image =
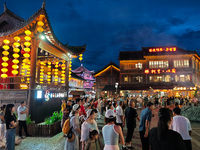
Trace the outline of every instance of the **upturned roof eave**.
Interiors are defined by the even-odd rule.
[[[40,8],[37,12],[33,14],[30,18],[23,22],[21,24],[14,28],[13,29],[1,32],[0,33],[0,37],[6,37],[12,34],[14,34],[21,29],[26,27],[27,26],[36,19],[37,19],[39,15],[45,15],[46,21],[47,19],[48,26],[52,34],[53,39],[55,42],[57,46],[56,47],[60,49],[64,52],[69,52],[73,55],[78,55],[84,52],[85,52],[85,48],[83,51],[76,53],[72,51],[72,50],[68,48],[61,42],[57,39],[55,35],[51,25],[45,9],[46,8]]]

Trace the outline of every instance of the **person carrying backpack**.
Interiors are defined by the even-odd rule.
[[[63,128],[67,127],[65,128],[70,128],[70,130],[72,130],[68,132],[70,132],[72,131],[72,133],[74,137],[70,138],[70,140],[67,136],[66,140],[64,150],[79,150],[79,137],[81,133],[80,126],[79,117],[80,105],[76,104],[75,104],[72,109],[72,113],[71,111],[69,118],[70,116],[70,123],[69,120],[66,120],[66,124],[65,122]],[[69,121],[69,127],[68,126],[68,125],[66,125]],[[68,134],[70,133],[66,133]]]

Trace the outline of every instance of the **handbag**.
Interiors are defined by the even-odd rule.
[[[73,142],[75,140],[75,136],[72,130],[73,127],[71,127],[67,135],[67,141],[69,142]]]

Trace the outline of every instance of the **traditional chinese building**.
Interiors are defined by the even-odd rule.
[[[74,100],[77,98],[78,98],[85,95],[85,90],[83,84],[84,86],[84,83],[86,80],[72,72],[71,77],[69,81],[69,99]]]
[[[49,116],[54,110],[60,110],[60,100],[68,97],[68,82],[71,75],[71,59],[81,55],[82,59],[82,54],[85,50],[85,46],[71,46],[61,43],[56,37],[54,33],[45,9],[45,3],[44,1],[42,7],[28,19],[26,20],[18,16],[8,9],[4,3],[4,12],[0,16],[0,53],[1,57],[0,62],[0,88],[3,90],[0,90],[0,99],[1,103],[18,103],[19,101],[26,100],[28,104],[29,113],[34,121],[38,122],[43,121],[45,117]]]
[[[120,82],[121,90],[123,94],[127,91],[133,95],[139,95],[147,93],[147,94],[152,92],[157,93],[161,96],[165,95],[170,96],[184,96],[193,97],[196,89],[200,86],[200,58],[198,54],[194,51],[185,50],[177,47],[171,46],[173,47],[142,47],[142,51],[121,51],[119,55],[120,67]]]
[[[119,77],[120,73],[119,66],[112,62],[111,62],[103,68],[98,71],[94,73],[94,78],[95,76],[96,82],[95,89],[97,98],[114,95],[116,94],[117,90],[118,87],[115,87],[116,83],[119,83]]]
[[[95,80],[93,76],[94,71],[90,71],[84,67],[83,67],[82,63],[81,66],[74,70],[71,71],[80,77],[86,80],[85,82],[84,80],[84,84],[83,86],[85,90],[86,94],[94,93],[94,89],[93,88]]]

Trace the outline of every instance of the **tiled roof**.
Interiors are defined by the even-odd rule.
[[[101,69],[93,74],[94,75],[95,75],[102,71],[108,67],[112,65],[119,69],[119,66],[115,64],[115,63],[111,61],[111,62]]]

